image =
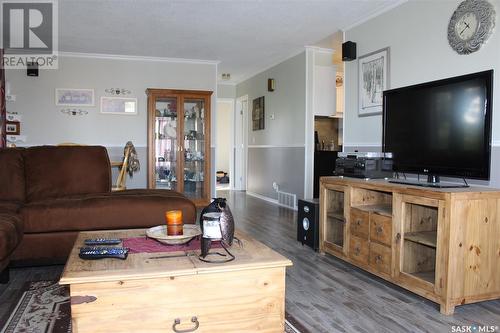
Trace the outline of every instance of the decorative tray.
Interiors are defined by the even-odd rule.
[[[171,236],[167,235],[167,225],[162,225],[158,226],[147,229],[146,232],[147,237],[154,239],[164,244],[171,245],[175,245],[184,244],[188,242],[197,236],[202,234],[200,227],[198,225],[190,224],[183,224],[183,235],[177,235]]]

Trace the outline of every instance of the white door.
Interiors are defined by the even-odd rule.
[[[246,123],[248,112],[248,95],[237,98],[236,103],[236,110],[234,120],[235,120],[234,151],[234,182],[232,187],[236,190],[246,190],[246,164],[247,130]]]

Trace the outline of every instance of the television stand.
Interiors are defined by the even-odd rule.
[[[425,187],[413,187],[395,184],[382,180],[368,180],[343,177],[322,177],[320,181],[320,221],[319,236],[320,252],[330,254],[375,275],[439,304],[441,313],[449,315],[453,314],[455,306],[487,300],[500,299],[500,258],[499,254],[500,215],[497,210],[500,205],[500,190],[483,187],[471,187],[463,189],[441,189]]]

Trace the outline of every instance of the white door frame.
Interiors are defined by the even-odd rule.
[[[248,187],[247,185],[248,179],[247,175],[248,153],[248,107],[248,95],[244,95],[236,98],[234,127],[235,128],[234,145],[233,150],[237,152],[234,161],[235,178],[238,175],[240,179],[235,179],[234,185],[233,189],[245,191]]]
[[[234,175],[234,158],[235,134],[235,130],[234,126],[230,126],[230,136],[229,134],[230,140],[229,145],[230,149],[229,166],[229,176],[230,180],[229,183],[230,189],[234,189],[235,180]],[[235,98],[217,98],[216,102],[219,103],[229,104],[231,109],[230,118],[230,124],[234,124],[235,120]],[[215,158],[215,163],[217,166],[217,161]],[[215,116],[218,117],[218,114]],[[217,131],[219,130],[221,129],[217,129]]]

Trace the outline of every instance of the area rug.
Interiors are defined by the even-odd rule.
[[[69,291],[68,286],[61,286],[55,281],[38,281],[26,283],[20,299],[8,318],[6,320],[1,333],[71,333],[71,313]],[[286,333],[306,333],[299,329],[300,325],[286,313],[285,330]]]

